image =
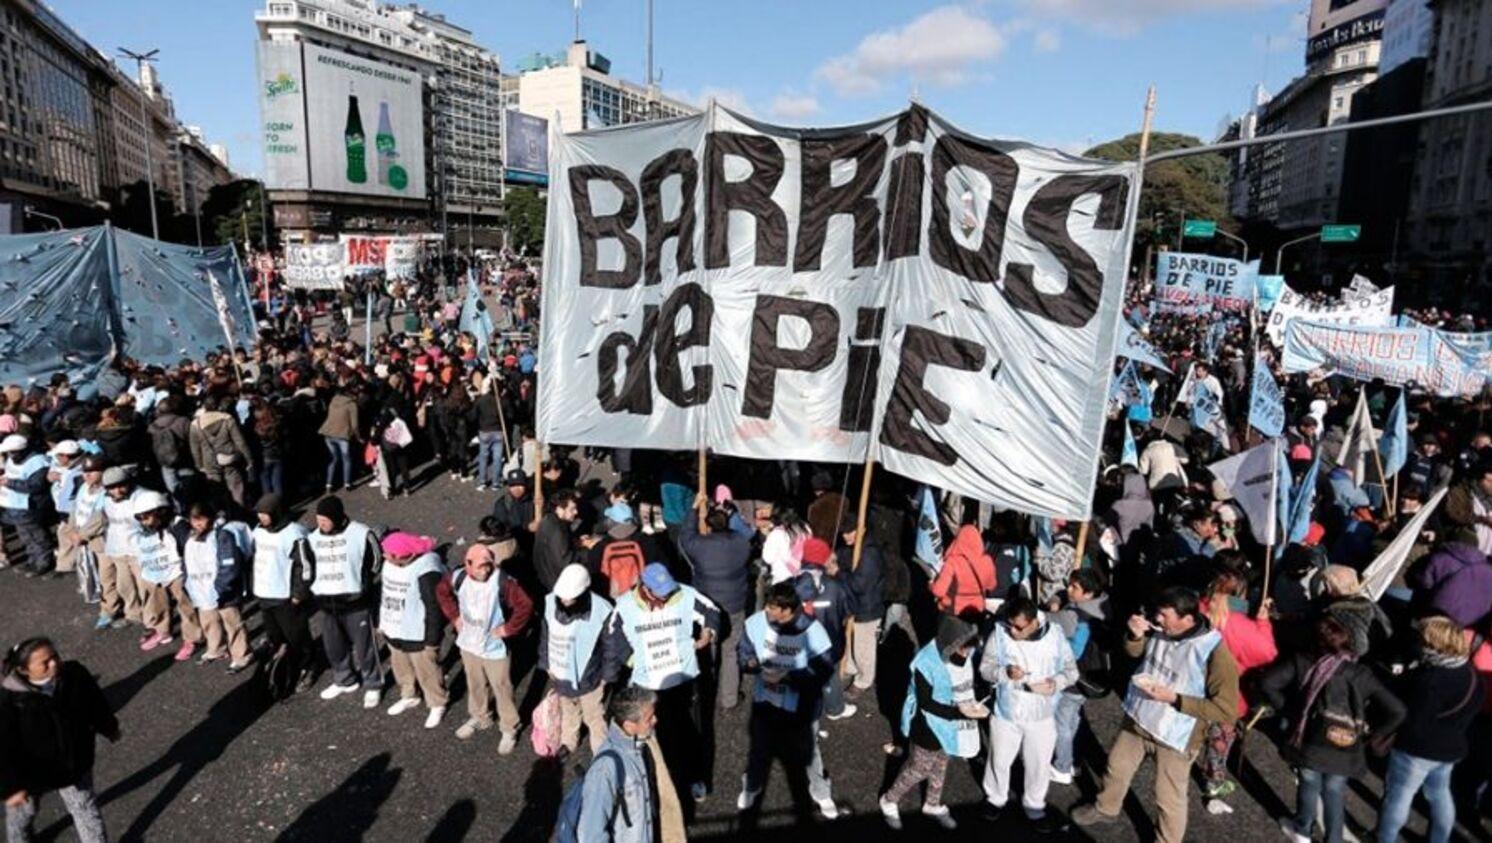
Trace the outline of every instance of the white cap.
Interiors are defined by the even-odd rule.
[[[0,453],[9,453],[22,451],[26,449],[29,441],[26,436],[18,434],[10,434],[0,441]]]
[[[132,515],[136,516],[171,506],[170,501],[161,493],[149,490],[144,490],[135,498]]]
[[[81,450],[80,445],[74,440],[65,440],[58,443],[50,450],[50,454],[56,456],[75,456],[79,454]]]
[[[559,600],[572,600],[577,598],[589,589],[591,582],[590,575],[585,566],[578,564],[570,564],[563,569],[556,581],[553,592]]]

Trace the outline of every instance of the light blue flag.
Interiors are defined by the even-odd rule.
[[[1282,392],[1262,355],[1255,355],[1249,418],[1249,424],[1258,430],[1266,437],[1279,437],[1282,433],[1285,420],[1285,412]]]
[[[1156,348],[1138,332],[1130,322],[1122,322],[1120,326],[1120,336],[1115,356],[1124,357],[1160,369],[1168,373],[1172,371]]]
[[[1228,440],[1227,427],[1223,412],[1220,396],[1204,383],[1199,381],[1195,383],[1193,394],[1191,398],[1191,419],[1194,429],[1208,433],[1225,446]]]
[[[1139,465],[1137,447],[1130,424],[1125,420],[1124,425],[1124,433],[1121,460],[1122,465],[1133,467],[1137,469]]]
[[[1054,548],[1054,539],[1051,518],[1039,516],[1032,516],[1031,521],[1031,528],[1036,541],[1036,556],[1049,556]]]
[[[488,342],[494,332],[494,325],[490,314],[481,297],[476,273],[472,270],[468,270],[466,282],[467,290],[459,321],[459,330],[471,333],[476,339],[479,358],[486,358]]]
[[[1283,275],[1267,275],[1259,274],[1255,280],[1255,286],[1258,309],[1262,312],[1271,312],[1281,296],[1285,280]]]
[[[1220,319],[1211,325],[1205,337],[1203,350],[1205,359],[1210,363],[1214,362],[1218,349],[1226,335],[1228,328],[1227,320]]]
[[[1289,528],[1288,543],[1298,543],[1304,540],[1309,530],[1313,511],[1316,488],[1320,465],[1320,457],[1318,453],[1300,484],[1292,490],[1288,519]]]
[[[1141,384],[1135,369],[1133,361],[1128,361],[1120,374],[1113,379],[1108,398],[1110,409],[1116,411],[1125,408],[1140,401],[1142,393]]]
[[[1407,460],[1409,438],[1404,393],[1402,389],[1397,400],[1386,417],[1383,434],[1379,438],[1378,445],[1383,465],[1383,474],[1385,479],[1394,475],[1403,467]]]
[[[916,560],[922,563],[934,574],[940,571],[943,564],[943,541],[940,521],[935,499],[931,489],[924,484],[919,491],[920,502],[914,552]]]

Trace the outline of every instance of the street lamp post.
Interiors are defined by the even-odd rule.
[[[1322,234],[1318,231],[1315,233],[1291,240],[1281,245],[1277,252],[1275,268],[1275,274],[1278,275],[1282,273],[1282,261],[1285,250],[1290,246],[1309,241],[1319,239]]]
[[[143,54],[120,47],[119,52],[124,56],[135,60],[137,67],[136,81],[140,88],[141,102],[141,117],[145,132],[145,148],[147,183],[149,195],[149,202],[153,239],[160,240],[153,174],[152,150],[153,132],[147,109],[147,98],[142,81],[144,64],[153,61],[159,50],[154,48]]]
[[[38,211],[29,205],[24,207],[24,214],[28,216],[32,216],[44,218],[50,220],[55,223],[59,231],[65,228],[60,218],[50,214]]]
[[[1245,240],[1218,228],[1214,233],[1236,243],[1242,248],[1242,263],[1247,264],[1249,257],[1249,247]]]

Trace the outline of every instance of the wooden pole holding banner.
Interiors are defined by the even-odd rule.
[[[1379,484],[1385,496],[1385,513],[1388,518],[1393,518],[1395,514],[1394,498],[1390,494],[1389,485],[1385,473],[1378,444],[1375,440],[1373,451],[1375,463],[1378,473]]]
[[[1090,520],[1085,519],[1080,526],[1075,551],[1074,565],[1080,569],[1083,565],[1084,553],[1090,529]]]
[[[543,515],[544,496],[543,491],[543,465],[544,445],[542,441],[536,440],[536,449],[534,475],[534,519],[531,525],[532,530],[537,531],[537,526]],[[522,457],[521,450],[522,444],[520,441],[520,453],[519,457],[520,471]]]
[[[876,461],[869,459],[864,466],[860,495],[857,511],[856,532],[852,554],[852,570],[858,569],[864,545],[869,498]]]
[[[698,530],[701,535],[707,533],[706,517],[709,507],[709,502],[707,476],[707,448],[699,448],[697,454],[697,491],[701,502],[697,510]]]

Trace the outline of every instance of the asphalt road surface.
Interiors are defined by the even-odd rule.
[[[464,721],[464,691],[458,677],[446,722],[435,732],[422,729],[423,709],[392,719],[383,710],[364,711],[356,694],[325,703],[310,692],[269,708],[261,703],[248,673],[231,677],[220,668],[172,662],[173,646],[143,655],[134,629],[95,632],[70,580],[34,581],[0,571],[0,643],[39,633],[53,636],[65,658],[79,660],[97,674],[123,725],[118,744],[101,743],[95,781],[111,836],[117,840],[547,840],[563,786],[575,769],[537,761],[524,732],[518,752],[500,759],[495,729],[462,743],[452,733]],[[893,839],[880,820],[875,797],[894,775],[899,762],[882,751],[900,708],[911,648],[893,633],[883,649],[879,700],[863,697],[856,717],[827,725],[823,749],[837,801],[849,810],[839,821],[807,827],[795,824],[783,775],[774,770],[756,828],[742,828],[734,808],[746,751],[746,706],[715,719],[714,791],[700,807],[689,837],[695,840],[793,839],[852,840]],[[1246,743],[1246,769],[1230,815],[1210,816],[1192,787],[1189,840],[1281,840],[1275,821],[1294,803],[1294,779],[1267,737],[1257,734]],[[495,496],[441,475],[408,497],[387,502],[365,486],[347,495],[348,513],[362,521],[416,529],[453,544],[449,558],[456,559]],[[962,827],[945,836],[918,815],[911,797],[903,805],[906,839],[1024,839],[1036,837],[1022,818],[1008,816],[993,824],[979,820],[977,771],[962,763],[950,767],[945,795]],[[1106,746],[1121,722],[1112,696],[1086,709],[1096,734],[1079,737],[1080,772],[1076,786],[1053,786],[1049,801],[1063,811],[1091,797]],[[1137,778],[1122,821],[1093,837],[1074,831],[1066,839],[1135,840],[1153,837],[1153,766],[1146,764]],[[1350,827],[1366,841],[1381,790],[1377,774],[1349,789]],[[36,826],[41,840],[75,839],[58,797],[46,796]],[[1410,820],[1411,839],[1422,839],[1425,823],[1420,805]],[[535,687],[526,673],[519,694]]]

